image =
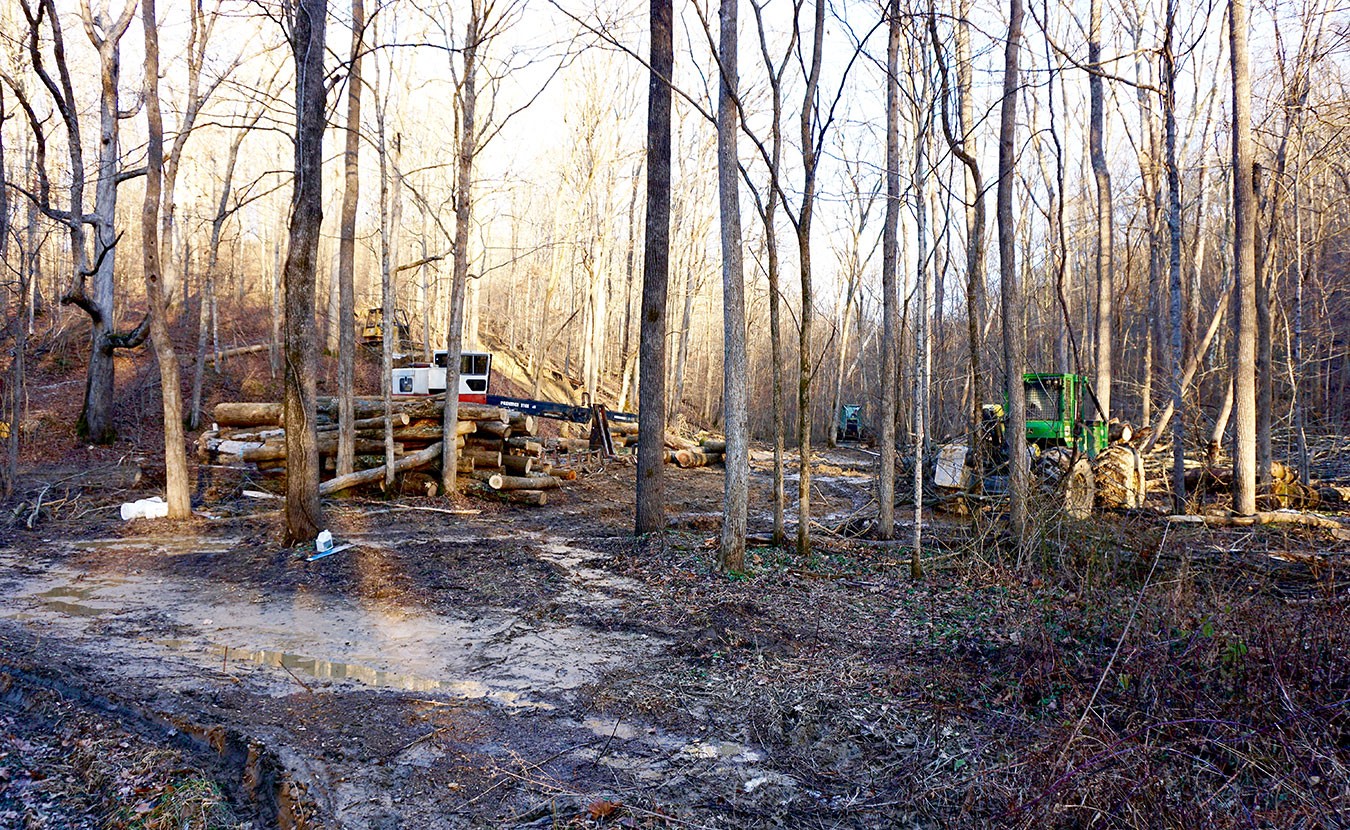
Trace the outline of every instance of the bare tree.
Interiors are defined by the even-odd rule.
[[[340,219],[338,281],[339,285],[337,398],[339,426],[336,471],[338,475],[350,474],[354,469],[355,440],[353,431],[355,383],[355,305],[354,288],[355,232],[360,187],[359,164],[361,99],[363,91],[361,69],[365,16],[363,0],[351,0],[352,30],[351,49],[348,67],[344,157],[344,188]]]
[[[797,548],[799,556],[808,557],[811,552],[810,532],[811,514],[811,454],[813,421],[811,385],[814,374],[812,336],[814,320],[814,301],[811,252],[811,234],[820,155],[817,116],[817,102],[824,48],[825,0],[816,0],[812,33],[812,44],[799,118],[802,174],[801,202],[794,223],[797,239],[801,294],[801,313],[799,321],[798,401],[799,476]],[[800,21],[794,17],[794,28],[800,26]]]
[[[1096,396],[1099,420],[1106,421],[1111,417],[1112,356],[1112,307],[1114,292],[1114,254],[1112,189],[1111,176],[1104,150],[1105,112],[1101,56],[1102,6],[1105,0],[1091,0],[1089,31],[1088,35],[1090,107],[1089,149],[1096,188],[1096,233],[1095,276],[1097,291],[1096,365]]]
[[[456,178],[455,207],[456,224],[453,245],[452,284],[449,300],[446,379],[447,386],[442,428],[442,468],[441,483],[446,495],[453,495],[457,488],[457,451],[454,439],[458,416],[458,391],[463,338],[464,299],[469,263],[468,239],[472,208],[472,177],[478,137],[476,122],[478,53],[484,9],[482,0],[471,0],[463,50],[463,68],[457,95],[457,106],[459,118],[459,140]]]
[[[739,190],[739,163],[737,151],[739,113],[735,98],[738,93],[738,0],[722,0],[720,11],[720,40],[719,49],[720,75],[718,115],[718,178],[721,219],[721,245],[723,258],[724,374],[723,406],[726,439],[725,466],[726,471],[721,548],[722,567],[730,571],[743,571],[748,497],[748,403],[745,304]]]
[[[1164,93],[1163,103],[1166,135],[1165,153],[1168,199],[1170,317],[1171,324],[1172,408],[1176,414],[1173,424],[1173,513],[1180,514],[1185,512],[1186,493],[1184,455],[1185,425],[1183,404],[1184,386],[1183,372],[1182,293],[1181,259],[1182,217],[1181,179],[1177,161],[1176,82],[1177,69],[1174,48],[1174,32],[1176,24],[1176,0],[1168,0],[1162,54]]]
[[[896,280],[900,205],[899,158],[899,83],[898,79],[901,24],[899,0],[890,0],[887,7],[886,149],[885,174],[886,200],[882,240],[882,332],[880,376],[881,396],[879,435],[878,499],[879,503],[879,537],[890,540],[894,534],[896,443],[895,439],[897,392],[896,350],[898,302]]]
[[[160,369],[168,513],[171,518],[187,518],[190,514],[189,485],[182,420],[182,401],[177,357],[169,333],[166,319],[168,305],[163,277],[160,272],[159,217],[163,163],[163,130],[158,89],[159,71],[158,31],[154,0],[141,0],[145,45],[144,105],[148,126],[147,173],[142,216],[143,267],[147,293],[150,336]]]
[[[640,422],[636,495],[635,532],[640,535],[656,532],[664,528],[664,448],[666,389],[666,304],[669,269],[671,127],[671,80],[673,68],[673,12],[671,0],[650,0],[650,46],[647,139],[647,202],[643,278],[639,389]]]
[[[1235,418],[1233,496],[1234,511],[1242,515],[1250,515],[1256,511],[1257,450],[1256,445],[1256,348],[1255,199],[1253,189],[1253,154],[1250,69],[1248,47],[1248,20],[1246,0],[1229,0],[1229,24],[1232,88],[1232,141],[1235,297],[1234,308],[1234,404]]]
[[[997,191],[997,216],[1002,300],[1004,365],[1009,408],[1006,434],[1008,446],[1010,494],[1010,516],[1013,532],[1019,546],[1019,562],[1028,539],[1028,515],[1029,475],[1027,450],[1025,397],[1022,376],[1025,358],[1024,308],[1015,257],[1016,232],[1012,211],[1013,189],[1015,174],[1016,105],[1019,89],[1019,56],[1023,8],[1021,0],[1011,0],[1005,55],[999,149],[999,179]]]
[[[295,0],[291,10],[289,35],[296,68],[296,100],[295,177],[287,251],[283,275],[285,289],[285,389],[283,412],[286,429],[286,544],[294,544],[313,538],[322,526],[322,510],[319,495],[319,463],[316,430],[317,345],[314,313],[317,254],[322,218],[322,141],[326,122],[324,70],[326,14],[326,0]]]

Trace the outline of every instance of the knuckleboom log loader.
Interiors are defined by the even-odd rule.
[[[1122,427],[1113,443],[1110,425],[1099,420],[1087,420],[1088,399],[1096,400],[1086,379],[1076,374],[1027,373],[1022,376],[1026,403],[1028,457],[1021,462],[1028,465],[1039,490],[1058,501],[1065,513],[1074,518],[1086,518],[1094,508],[1136,508],[1142,505],[1147,492],[1142,461],[1136,450],[1127,443],[1131,436],[1128,427]],[[935,485],[947,493],[971,493],[979,490],[995,496],[1007,493],[1010,461],[1005,440],[1007,420],[1004,405],[984,403],[977,435],[983,470],[982,479],[975,481],[976,457],[964,441],[940,446],[935,471]]]
[[[591,448],[611,456],[615,454],[609,423],[637,423],[637,415],[625,412],[611,411],[604,405],[584,400],[581,405],[576,405],[490,394],[492,353],[468,351],[461,353],[458,395],[459,401],[485,404],[528,415],[591,425],[590,436]],[[434,351],[432,363],[419,363],[392,369],[392,390],[394,395],[402,397],[443,393],[447,387],[448,352],[444,350]]]

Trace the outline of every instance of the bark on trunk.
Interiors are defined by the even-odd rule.
[[[296,112],[295,179],[288,248],[283,276],[285,287],[285,387],[284,416],[287,426],[286,543],[293,545],[313,538],[322,526],[319,480],[320,470],[315,432],[317,364],[314,311],[316,262],[322,219],[322,140],[326,122],[324,72],[326,0],[298,0],[292,23],[292,46],[296,67]]]
[[[896,444],[895,440],[897,303],[896,273],[898,254],[898,230],[900,207],[898,106],[899,102],[899,53],[902,23],[899,0],[890,0],[887,9],[886,156],[885,179],[886,197],[882,242],[882,331],[880,377],[878,500],[878,536],[886,541],[894,536]]]
[[[1091,72],[1089,76],[1090,104],[1089,149],[1096,187],[1096,248],[1094,264],[1097,294],[1096,361],[1096,379],[1095,390],[1099,408],[1096,419],[1103,421],[1109,420],[1111,412],[1111,392],[1113,365],[1112,326],[1114,286],[1112,192],[1111,177],[1104,150],[1104,98],[1101,55],[1102,0],[1091,0],[1088,53]]]
[[[724,570],[743,572],[748,502],[748,395],[745,305],[739,196],[738,127],[738,0],[722,0],[720,11],[720,45],[721,79],[718,116],[718,181],[721,218],[721,244],[723,259],[723,328],[725,357],[723,363],[723,408],[726,439],[724,448],[727,459],[724,490],[723,525],[721,535],[721,563]]]
[[[1027,455],[1025,398],[1022,377],[1025,355],[1024,309],[1015,258],[1016,228],[1013,221],[1012,202],[1015,171],[1015,148],[1016,104],[1019,87],[1019,55],[1023,9],[1022,0],[1010,0],[1009,26],[1005,53],[999,151],[999,180],[997,192],[997,208],[1003,319],[1003,344],[1007,399],[1010,403],[1007,433],[1010,485],[1010,517],[1013,533],[1019,546],[1019,566],[1029,541],[1027,504],[1029,487]]]
[[[336,465],[339,477],[354,471],[354,436],[350,425],[354,418],[352,407],[355,379],[355,316],[354,293],[355,228],[359,199],[359,183],[360,112],[362,92],[361,66],[365,20],[363,0],[351,0],[352,34],[348,79],[344,158],[344,189],[339,231],[338,274],[339,309],[336,323],[338,331],[338,365],[337,378],[339,406],[338,420],[341,425]]]
[[[1229,23],[1233,111],[1232,120],[1233,205],[1234,227],[1234,365],[1234,408],[1235,418],[1233,503],[1235,512],[1244,515],[1255,514],[1257,465],[1256,438],[1256,342],[1255,207],[1252,178],[1253,150],[1250,71],[1248,49],[1248,17],[1246,0],[1229,0]]]
[[[650,61],[647,134],[647,200],[643,282],[639,388],[640,423],[636,493],[635,532],[641,536],[664,528],[664,464],[666,341],[666,305],[669,265],[671,125],[671,90],[669,84],[673,67],[673,13],[671,0],[650,0]]]
[[[481,0],[472,0],[463,51],[463,73],[459,97],[460,121],[455,201],[456,230],[453,245],[452,281],[448,314],[447,351],[447,393],[443,416],[443,440],[448,447],[441,471],[441,486],[448,497],[457,493],[457,455],[449,436],[459,417],[458,395],[463,344],[464,299],[468,274],[468,239],[472,208],[473,166],[477,148],[476,106],[477,102],[477,61],[483,10]]]

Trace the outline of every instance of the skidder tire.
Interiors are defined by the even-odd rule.
[[[1065,514],[1074,519],[1081,520],[1090,517],[1095,502],[1096,482],[1092,466],[1086,458],[1080,458],[1072,466],[1064,478],[1062,484],[1063,503]]]

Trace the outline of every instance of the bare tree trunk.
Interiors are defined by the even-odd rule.
[[[458,421],[460,369],[463,346],[464,299],[469,265],[469,228],[472,216],[473,165],[477,150],[477,62],[483,11],[482,0],[471,0],[463,50],[463,72],[459,97],[460,121],[455,203],[455,238],[453,242],[452,280],[448,321],[446,381],[446,399],[443,411],[441,485],[447,497],[453,497],[457,492],[458,451],[454,439]]]
[[[336,474],[341,476],[354,472],[355,438],[352,426],[355,377],[355,316],[354,283],[355,229],[359,198],[359,160],[362,83],[361,67],[365,21],[363,0],[352,0],[352,36],[348,79],[344,158],[344,191],[340,217],[338,278],[339,304],[337,324],[338,342],[338,359],[337,390],[339,423]]]
[[[152,343],[160,370],[165,453],[166,493],[169,517],[182,519],[190,516],[189,482],[182,419],[182,403],[178,361],[169,333],[166,318],[168,304],[160,270],[159,217],[163,163],[163,131],[158,90],[159,64],[158,34],[154,0],[141,0],[146,55],[144,89],[148,128],[146,180],[142,217],[143,268],[146,286]]]
[[[922,578],[923,490],[925,444],[927,439],[927,415],[931,353],[929,341],[929,299],[931,291],[932,269],[928,261],[928,225],[926,188],[930,171],[926,154],[928,137],[925,113],[932,114],[928,79],[927,50],[920,50],[924,58],[921,73],[921,88],[915,102],[915,133],[913,184],[914,189],[917,251],[915,338],[914,343],[915,370],[913,375],[914,463],[913,479],[914,519],[910,566],[912,578]]]
[[[983,384],[981,362],[985,300],[984,282],[986,208],[983,193],[983,180],[974,152],[969,113],[970,83],[968,61],[968,23],[964,15],[968,10],[969,0],[961,0],[962,20],[957,21],[958,92],[961,98],[962,135],[958,137],[953,129],[949,108],[949,72],[941,51],[941,42],[936,23],[936,13],[930,9],[929,30],[934,49],[937,53],[937,66],[941,83],[939,94],[944,135],[949,148],[965,169],[967,234],[966,239],[966,266],[967,338],[969,355],[968,398],[968,440],[974,466],[973,477],[978,489],[985,468],[979,433]]]
[[[1305,274],[1301,176],[1295,175],[1293,183],[1294,240],[1295,254],[1295,300],[1292,353],[1292,363],[1296,372],[1291,389],[1296,443],[1296,460],[1300,482],[1307,486],[1310,481],[1309,456],[1306,432],[1306,404],[1302,390],[1302,369],[1304,364],[1305,314],[1304,304]],[[1300,158],[1302,154],[1302,139],[1300,135]]]
[[[1235,359],[1233,363],[1235,424],[1233,493],[1234,511],[1241,515],[1252,515],[1256,509],[1257,450],[1256,445],[1256,346],[1255,207],[1252,178],[1253,146],[1251,104],[1251,84],[1248,49],[1248,18],[1246,0],[1229,0],[1229,24],[1233,105],[1232,126],[1235,298],[1234,307]]]
[[[650,0],[650,63],[647,135],[647,199],[643,281],[639,390],[640,421],[635,522],[635,534],[644,535],[664,529],[664,446],[666,394],[665,384],[666,356],[666,305],[669,265],[671,125],[671,74],[673,70],[673,13],[671,0]]]
[[[724,570],[743,572],[749,488],[747,357],[742,238],[739,198],[739,164],[737,154],[738,124],[738,0],[722,0],[720,8],[720,31],[719,54],[721,73],[718,116],[718,176],[723,264],[723,329],[724,343],[723,380],[723,408],[726,439],[723,523],[721,537],[721,563]]]
[[[811,555],[810,527],[811,519],[811,452],[813,423],[811,403],[811,385],[813,378],[812,328],[814,323],[814,301],[811,260],[811,231],[819,159],[816,145],[814,112],[821,71],[825,22],[825,0],[816,0],[813,25],[811,62],[806,81],[800,118],[800,132],[803,182],[801,207],[796,224],[801,290],[801,311],[799,335],[798,415],[799,441],[799,474],[797,551],[799,556],[805,558]]]
[[[81,12],[86,31],[99,56],[101,82],[99,147],[94,211],[91,224],[94,231],[95,261],[92,276],[92,290],[85,296],[81,277],[81,301],[75,302],[91,314],[91,353],[87,375],[85,402],[77,428],[80,433],[96,443],[110,442],[116,436],[112,420],[115,387],[113,354],[116,347],[137,345],[144,340],[146,329],[121,337],[116,333],[115,281],[116,207],[120,168],[119,121],[120,41],[134,16],[135,0],[128,0],[120,17],[109,26],[101,14],[96,21],[88,2],[81,3]]]
[[[392,367],[394,350],[400,346],[398,335],[399,310],[393,281],[398,268],[398,248],[401,229],[401,189],[400,156],[401,136],[394,135],[391,147],[387,141],[385,104],[378,111],[378,147],[380,159],[381,315],[381,394],[384,402],[385,420],[384,428],[385,468],[384,486],[389,490],[394,487],[395,461],[392,422],[389,417],[392,410]]]
[[[891,539],[894,534],[896,443],[895,427],[896,395],[897,286],[898,230],[900,207],[898,106],[899,102],[899,52],[902,22],[898,0],[889,0],[886,13],[888,27],[886,101],[886,205],[883,223],[882,254],[882,332],[880,378],[881,392],[878,482],[879,521],[878,534],[882,539]],[[946,90],[944,85],[944,107]]]
[[[296,112],[295,179],[288,250],[283,275],[285,290],[285,392],[283,405],[287,455],[286,496],[286,543],[293,545],[314,537],[323,524],[319,491],[320,472],[316,432],[316,396],[317,362],[314,311],[317,253],[322,221],[322,140],[326,122],[324,73],[326,0],[297,0],[291,27],[291,44],[296,66]]]
[[[1183,400],[1184,390],[1183,367],[1183,327],[1181,254],[1181,184],[1176,151],[1177,137],[1175,86],[1176,71],[1173,41],[1176,18],[1176,0],[1168,0],[1165,24],[1166,28],[1162,57],[1164,76],[1164,109],[1166,136],[1165,146],[1168,199],[1170,309],[1172,362],[1172,406],[1175,413],[1173,424],[1173,513],[1185,513],[1186,495],[1184,455],[1185,427]]]
[[[1019,566],[1029,540],[1028,518],[1029,472],[1027,462],[1026,415],[1022,375],[1025,359],[1024,308],[1015,259],[1016,229],[1013,219],[1012,206],[1015,165],[1016,102],[1019,91],[1019,55],[1023,9],[1021,0],[1011,0],[1009,10],[1009,26],[1006,46],[1001,111],[997,208],[1003,319],[1003,343],[1006,390],[1009,406],[1007,433],[1010,486],[1010,519],[1019,550]]]
[[[1112,355],[1112,305],[1114,293],[1114,277],[1113,256],[1114,252],[1111,177],[1104,150],[1104,100],[1101,54],[1102,7],[1105,0],[1091,0],[1089,33],[1090,103],[1089,149],[1097,192],[1095,276],[1097,287],[1096,376],[1095,392],[1099,407],[1098,420],[1107,421],[1111,416]]]

